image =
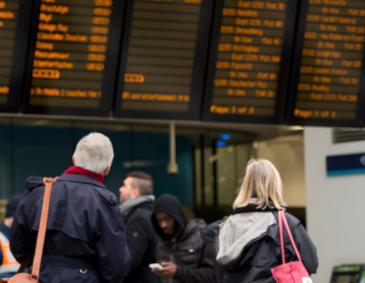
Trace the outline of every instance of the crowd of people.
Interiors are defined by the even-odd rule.
[[[138,283],[275,283],[271,270],[282,263],[279,232],[278,211],[285,211],[286,205],[283,199],[281,178],[274,165],[269,160],[251,160],[247,165],[241,187],[233,205],[233,212],[229,216],[208,225],[201,219],[188,219],[178,199],[171,194],[164,194],[155,199],[152,176],[144,172],[131,172],[126,175],[119,189],[119,199],[104,186],[104,178],[110,172],[114,156],[113,147],[109,138],[100,133],[90,133],[79,140],[72,157],[73,165],[65,170],[53,184],[39,282]],[[11,222],[5,221],[0,233],[1,260],[0,277],[7,277],[17,271],[30,272],[38,234],[44,187],[42,177],[29,177],[26,181],[27,193],[23,196],[9,201],[7,216],[11,215]],[[316,250],[306,231],[297,218],[285,212],[291,230],[305,268],[309,274],[315,273],[318,266]],[[284,235],[285,258],[287,262],[298,260],[288,236]]]

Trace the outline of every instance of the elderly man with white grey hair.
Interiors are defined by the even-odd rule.
[[[127,246],[122,217],[116,196],[105,188],[104,178],[110,171],[114,155],[112,143],[108,137],[99,133],[90,133],[79,141],[72,157],[73,165],[66,170],[57,179],[53,186],[52,191],[40,279],[41,282],[56,282],[120,283],[129,271],[130,265],[130,254]],[[30,266],[34,252],[43,195],[43,183],[41,177],[28,177],[26,183],[28,191],[26,198],[19,204],[12,228],[10,239],[11,249],[16,259],[24,266]]]

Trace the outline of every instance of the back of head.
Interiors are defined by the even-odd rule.
[[[9,198],[8,201],[6,208],[5,218],[10,218],[15,216],[15,214],[17,207],[22,199],[24,198],[24,195],[18,194],[20,195],[14,195]]]
[[[125,179],[129,177],[132,178],[132,187],[139,190],[140,195],[144,195],[153,194],[153,180],[152,176],[144,172],[138,171],[134,171],[129,173],[125,176]]]
[[[265,159],[255,160],[252,159],[248,162],[245,175],[238,195],[233,205],[233,208],[243,207],[248,205],[253,197],[256,199],[255,205],[259,208],[274,208],[280,209],[284,207],[285,203],[282,196],[282,181],[279,173],[275,167],[270,161]]]
[[[113,147],[111,142],[109,138],[101,133],[94,132],[87,135],[80,140],[77,145],[73,157],[74,165],[88,170],[97,173],[102,174],[106,168],[110,168],[114,157]]]

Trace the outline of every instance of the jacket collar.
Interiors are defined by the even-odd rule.
[[[92,184],[102,188],[106,189],[105,185],[102,183],[88,176],[76,174],[62,174],[58,179],[58,181],[62,181],[62,180],[66,181],[70,181],[82,183],[87,184]]]
[[[232,214],[246,213],[257,212],[275,212],[278,210],[275,208],[268,208],[270,207],[264,208],[259,208],[254,204],[249,204],[249,205],[242,207],[237,208],[233,210]]]
[[[96,180],[101,183],[104,183],[104,175],[88,170],[77,166],[72,166],[65,170],[63,174],[75,174],[87,176],[92,178]]]
[[[155,199],[154,195],[150,194],[148,195],[142,195],[136,198],[132,199],[130,199],[126,201],[120,205],[120,209],[123,215],[126,215],[130,213],[133,208],[147,202],[149,202],[153,203],[155,200]]]

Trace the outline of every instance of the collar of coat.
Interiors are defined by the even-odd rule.
[[[130,199],[126,201],[120,205],[120,209],[123,215],[127,215],[128,214],[136,207],[144,203],[149,202],[154,202],[155,200],[155,196],[151,194],[147,194],[149,195],[143,195],[139,196],[136,198]]]
[[[273,208],[268,207],[264,208],[259,208],[254,204],[249,204],[249,205],[242,207],[237,208],[233,210],[232,214],[246,213],[255,212],[273,212],[277,211],[277,208],[273,207]]]

